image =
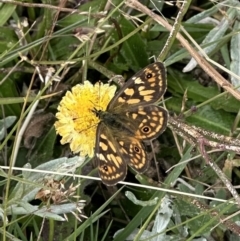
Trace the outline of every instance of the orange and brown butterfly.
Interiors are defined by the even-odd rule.
[[[88,81],[73,87],[62,99],[58,107],[57,119],[55,126],[57,133],[62,136],[61,143],[63,144],[70,143],[70,149],[75,153],[80,153],[80,155],[92,157],[95,155],[97,160],[99,173],[103,183],[107,185],[114,185],[123,180],[127,173],[127,164],[142,174],[148,167],[148,161],[144,146],[144,142],[158,137],[165,129],[167,125],[168,113],[165,109],[156,105],[156,103],[163,95],[166,89],[166,78],[165,69],[162,63],[157,62],[147,66],[132,77],[115,94],[116,88],[114,85],[96,83],[98,84],[93,85]]]
[[[99,174],[103,182],[107,185],[114,185],[125,179],[127,172],[127,165],[129,165],[139,173],[143,173],[147,169],[149,164],[143,142],[151,140],[156,138],[166,129],[168,117],[168,112],[163,108],[154,104],[163,96],[166,90],[166,78],[165,69],[162,63],[157,62],[147,66],[136,74],[125,83],[111,100],[105,111],[94,109],[93,111],[100,120],[97,130],[95,151],[98,163]]]

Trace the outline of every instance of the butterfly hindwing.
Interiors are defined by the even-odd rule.
[[[147,169],[149,165],[149,163],[147,159],[147,156],[143,143],[136,138],[134,137],[129,137],[125,138],[118,137],[119,142],[122,154],[123,152],[124,159],[128,164],[129,165],[138,172],[141,173],[145,172]]]

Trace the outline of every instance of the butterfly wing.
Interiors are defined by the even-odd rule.
[[[107,126],[103,123],[100,123],[97,130],[96,151],[95,149],[96,156],[98,160],[98,171],[103,183],[107,185],[114,185],[121,181],[125,179],[127,172],[127,164],[128,164],[139,173],[142,173],[147,170],[148,166],[147,156],[143,144],[139,140],[134,137],[121,135],[114,133],[112,129]]]
[[[137,139],[144,140],[149,140],[157,138],[160,134],[164,132],[167,126],[168,113],[164,108],[157,106],[153,105],[149,105],[147,106],[139,106],[132,108],[128,109],[127,113],[126,111],[126,116],[128,120],[129,125],[129,129],[133,131],[134,135]]]
[[[141,141],[134,137],[126,136],[128,137],[123,139],[122,136],[117,138],[121,148],[121,152],[123,153],[125,158],[124,159],[127,163],[129,165],[138,172],[141,173],[145,172],[148,168],[149,164],[145,150],[144,146]]]
[[[136,105],[140,104],[142,105],[154,103],[162,97],[166,90],[166,75],[164,66],[161,62],[157,62],[147,66],[147,67],[141,70],[137,73],[125,83],[110,102],[108,106],[107,110],[111,110],[115,107],[120,107],[123,105]]]
[[[113,136],[114,133],[112,133],[110,128],[106,126],[102,121],[98,126],[97,130],[96,145],[95,150],[96,156],[98,160],[98,167],[99,175],[101,178],[104,184],[109,185],[114,185],[118,182],[124,180],[125,177],[127,173],[127,165],[123,158],[123,154],[120,152],[120,148],[119,144]]]
[[[109,104],[107,110],[115,115],[117,120],[122,123],[123,126],[127,124],[130,132],[137,138],[141,140],[148,140],[156,138],[166,129],[168,116],[168,113],[164,108],[153,105],[153,104],[160,99],[166,90],[166,75],[164,66],[161,62],[157,62],[147,66],[147,67],[141,70],[125,83],[125,84],[119,91]]]

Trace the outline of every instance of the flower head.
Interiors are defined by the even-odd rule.
[[[93,111],[94,108],[105,111],[116,90],[116,86],[111,86],[108,84],[97,83],[93,86],[89,81],[85,81],[83,85],[78,84],[72,88],[71,93],[69,90],[61,101],[58,107],[58,111],[56,115],[57,120],[55,126],[57,133],[62,136],[61,143],[62,144],[70,143],[70,149],[75,153],[80,153],[81,156],[89,155],[91,158],[94,154],[94,149],[96,136],[96,132],[97,126],[100,120]]]

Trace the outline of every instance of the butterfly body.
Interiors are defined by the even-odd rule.
[[[151,140],[158,137],[166,128],[168,114],[166,110],[154,104],[162,97],[166,89],[165,69],[162,63],[158,62],[148,66],[140,71],[125,83],[113,98],[108,105],[106,111],[98,110],[94,109],[93,111],[100,120],[97,129],[96,145],[95,150],[98,163],[99,174],[103,182],[107,185],[114,185],[125,178],[127,171],[127,164],[140,173],[145,172],[148,167],[148,161],[143,142]]]
[[[123,121],[121,121],[122,116],[116,113],[106,112],[108,111],[97,110],[99,111],[95,112],[98,118],[108,126],[112,129],[112,131],[116,130],[117,131],[127,131],[126,127],[124,126]]]

